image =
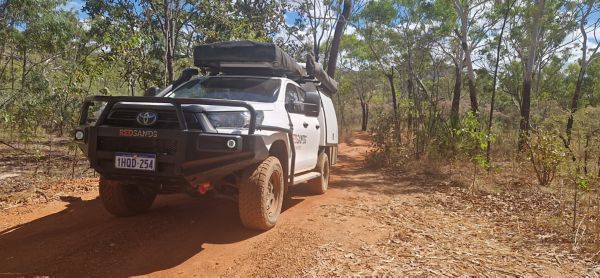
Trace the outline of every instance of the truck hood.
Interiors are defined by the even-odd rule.
[[[184,111],[197,112],[216,112],[239,111],[246,111],[248,110],[242,107],[220,106],[209,105],[189,104],[185,104],[181,106]],[[115,104],[115,108],[154,109],[172,109],[172,105],[163,103],[137,102],[123,102]],[[251,102],[245,102],[252,106],[256,111],[271,111],[275,109],[275,103]]]

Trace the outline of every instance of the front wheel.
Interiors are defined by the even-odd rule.
[[[257,166],[250,167],[244,171],[244,176],[239,187],[239,211],[241,220],[244,226],[248,228],[260,230],[269,230],[275,225],[281,212],[284,192],[284,174],[279,160],[275,157],[271,156]]]
[[[127,216],[132,216],[146,211],[152,204],[156,196],[156,193],[153,189],[145,188],[135,184],[126,183],[114,180],[110,180],[100,176],[100,182],[99,187],[100,197],[105,208],[109,212],[114,215],[122,217]]]
[[[329,180],[330,174],[330,165],[328,155],[324,152],[319,155],[317,163],[315,170],[321,174],[320,177],[316,178],[307,182],[307,189],[313,194],[323,194],[327,191],[328,187]]]

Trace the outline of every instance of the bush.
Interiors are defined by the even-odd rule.
[[[372,135],[373,149],[367,157],[366,162],[369,166],[397,166],[407,158],[409,157],[408,151],[405,146],[402,145],[402,132],[395,120],[393,114],[389,113],[385,113],[375,119],[372,125],[371,131]]]
[[[526,148],[529,161],[531,162],[539,184],[543,186],[549,185],[555,177],[559,166],[565,159],[566,153],[559,137],[551,132],[540,130],[533,130],[531,133],[527,141]]]
[[[481,126],[475,114],[470,111],[461,122],[459,128],[454,130],[454,132],[456,139],[456,146],[462,155],[465,155],[473,163],[483,168],[487,169],[489,166],[485,154],[488,144],[488,134]],[[493,138],[489,141],[493,141]]]

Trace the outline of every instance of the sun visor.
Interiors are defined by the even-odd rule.
[[[222,42],[197,46],[194,49],[194,65],[198,67],[203,67],[208,68],[212,71],[229,74],[258,75],[274,75],[292,77],[299,77],[306,76],[306,71],[290,56],[273,43],[262,43],[247,41],[233,41],[229,42]]]

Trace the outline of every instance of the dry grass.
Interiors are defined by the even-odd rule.
[[[94,189],[85,178],[93,177],[94,173],[89,167],[88,163],[79,150],[74,148],[69,140],[56,138],[35,143],[31,143],[26,146],[22,144],[8,143],[15,148],[4,145],[0,145],[0,183],[0,208],[12,207],[16,206],[46,202],[61,196],[68,196],[70,192],[83,190],[85,191]],[[83,181],[80,185],[77,181]]]
[[[559,178],[551,186],[538,186],[533,171],[527,161],[507,161],[496,163],[494,168],[489,172],[479,170],[473,187],[473,169],[472,164],[458,161],[450,161],[444,164],[438,160],[431,163],[425,162],[413,163],[414,170],[435,178],[443,177],[459,187],[450,187],[449,193],[464,200],[464,202],[454,202],[443,204],[448,207],[462,210],[467,207],[471,207],[487,217],[492,217],[496,221],[510,225],[515,230],[528,236],[530,240],[559,247],[566,250],[578,253],[585,259],[600,262],[600,193],[596,190],[578,191],[578,203],[575,229],[573,229],[574,187],[566,178]]]

